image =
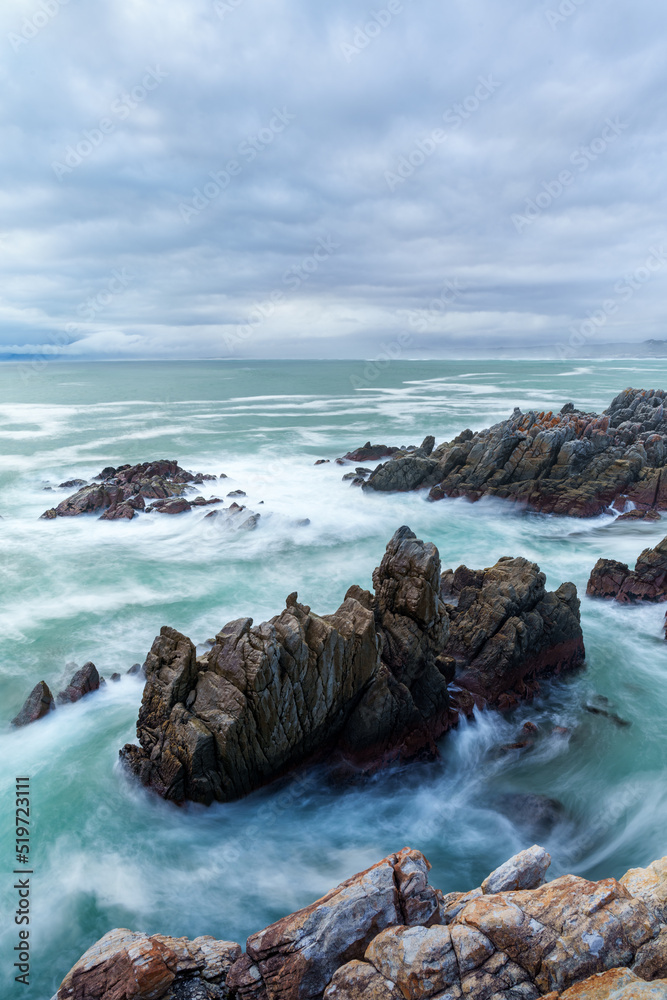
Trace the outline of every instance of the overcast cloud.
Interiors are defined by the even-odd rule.
[[[46,352],[92,357],[372,357],[393,345],[409,356],[441,356],[462,345],[562,344],[578,329],[600,341],[639,341],[667,336],[663,320],[667,275],[665,156],[667,148],[666,11],[663,0],[462,0],[446,3],[429,0],[341,0],[317,5],[308,0],[5,0],[0,14],[1,80],[0,354]]]

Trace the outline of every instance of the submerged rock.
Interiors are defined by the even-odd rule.
[[[667,391],[628,389],[618,395],[601,415],[578,411],[569,403],[559,413],[516,410],[510,418],[476,434],[469,429],[431,451],[425,445],[409,454],[395,450],[391,460],[376,468],[362,488],[380,491],[403,491],[430,488],[430,500],[464,496],[475,501],[485,494],[520,501],[537,511],[586,517],[598,515],[615,503],[632,502],[639,511],[667,510]]]
[[[428,883],[429,862],[419,851],[406,848],[342,883],[320,899],[248,938],[245,953],[236,945],[209,938],[177,939],[113,930],[89,950],[65,978],[54,1000],[211,1000],[430,1000],[535,1000],[542,995],[554,1000],[623,1000],[667,998],[667,928],[663,922],[666,860],[627,873],[620,882],[611,877],[595,883],[569,874],[545,884],[541,883],[551,858],[543,849],[536,846],[508,861],[482,883],[488,889],[444,895]]]
[[[12,725],[16,727],[21,727],[38,720],[56,708],[53,696],[48,686],[44,681],[40,681],[33,689],[17,716],[12,721]]]
[[[437,757],[437,741],[458,719],[457,709],[474,690],[480,701],[502,705],[501,693],[509,690],[508,704],[534,689],[534,676],[578,665],[584,656],[575,587],[569,583],[548,595],[538,567],[524,560],[505,560],[492,569],[476,572],[481,586],[470,595],[461,592],[457,609],[443,604],[439,552],[404,526],[395,533],[373,578],[375,594],[352,585],[336,613],[319,616],[290,594],[283,613],[256,627],[248,617],[227,624],[218,634],[211,650],[197,659],[193,642],[173,629],[164,626],[145,663],[147,678],[137,729],[140,746],[126,744],[120,755],[132,772],[166,799],[206,802],[236,799],[306,762],[323,759],[334,769],[371,771],[390,762]],[[451,699],[448,687],[458,669],[458,695]]]
[[[592,571],[587,587],[587,595],[597,597],[612,598],[622,603],[657,602],[667,601],[667,536],[654,549],[648,548],[642,551],[632,572],[627,565],[612,559],[599,559]]]

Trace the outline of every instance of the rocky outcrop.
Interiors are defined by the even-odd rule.
[[[167,1000],[184,997],[254,1000],[439,1000],[532,1000],[545,995],[551,1000],[629,1000],[667,997],[667,928],[664,917],[667,859],[627,873],[619,882],[612,877],[595,882],[568,874],[545,884],[544,875],[551,858],[536,845],[502,865],[475,890],[444,895],[428,883],[429,863],[420,852],[406,848],[351,878],[320,899],[249,937],[243,955],[237,946],[207,938],[188,941],[114,931],[93,946],[66,977],[54,1000]],[[203,991],[184,992],[189,983]]]
[[[64,500],[54,508],[45,511],[41,518],[50,519],[96,513],[104,520],[132,519],[138,511],[158,509],[165,513],[176,513],[190,509],[192,504],[181,496],[189,486],[201,485],[204,481],[215,480],[215,476],[188,472],[180,467],[175,460],[159,460],[131,466],[107,467],[95,478],[98,482],[83,485],[77,492]],[[82,480],[72,480],[60,486],[67,487],[83,484]],[[209,501],[198,498],[199,503],[221,503],[217,497]],[[147,509],[146,500],[151,504]]]
[[[104,681],[100,676],[95,666],[92,662],[88,661],[84,666],[75,672],[68,686],[57,695],[57,700],[58,704],[71,703],[78,701],[87,694],[97,690]]]
[[[475,699],[501,705],[501,692],[508,690],[507,705],[527,692],[537,675],[575,666],[584,658],[575,587],[567,585],[548,595],[538,567],[523,560],[506,560],[493,569],[479,572],[480,587],[460,594],[458,607],[446,607],[441,598],[440,556],[434,545],[419,541],[407,526],[395,533],[373,578],[375,594],[352,585],[336,613],[319,616],[290,595],[283,613],[256,627],[249,618],[228,623],[217,635],[211,651],[198,658],[191,639],[166,626],[156,639],[145,665],[147,680],[137,727],[140,746],[126,744],[120,756],[140,781],[167,799],[206,802],[236,799],[304,763],[325,759],[331,768],[373,770],[394,761],[437,757],[437,741],[458,719],[458,710],[472,712]],[[452,578],[462,580],[462,567]]]
[[[667,536],[654,549],[648,548],[642,551],[632,572],[626,564],[610,559],[599,558],[592,572],[587,585],[587,595],[597,597],[612,598],[622,603],[657,602],[667,601]]]
[[[46,682],[40,681],[35,687],[29,696],[20,712],[12,721],[12,725],[19,727],[37,721],[55,709],[57,704],[72,703],[78,701],[86,695],[95,691],[105,684],[104,678],[100,676],[94,664],[89,661],[82,668],[77,669],[66,688],[58,693],[55,700]]]
[[[21,727],[38,720],[42,718],[55,708],[55,704],[53,696],[48,686],[44,681],[40,681],[33,689],[17,716],[12,721],[12,725],[16,727]]]
[[[516,410],[509,419],[477,433],[467,430],[433,450],[396,451],[387,463],[378,466],[362,488],[379,491],[402,491],[430,488],[430,500],[464,496],[472,500],[488,495],[520,501],[537,511],[586,517],[598,515],[614,505],[620,510],[632,503],[638,511],[667,510],[667,395],[666,391],[628,389],[618,395],[601,415],[579,411],[568,403],[559,413]]]
[[[536,682],[539,677],[573,669],[583,663],[585,655],[580,619],[580,605],[575,585],[565,582],[554,593],[545,590],[546,578],[537,565],[525,559],[504,557],[491,569],[471,570],[464,566],[442,573],[441,594],[444,601],[454,601],[446,607],[450,622],[449,637],[443,650],[454,658],[457,669],[456,683],[493,705],[506,708],[537,691]]]
[[[87,951],[66,976],[53,1000],[225,1000],[229,996],[226,981],[229,970],[242,954],[238,944],[204,936],[192,940],[145,934],[124,929],[116,929],[109,932]]]

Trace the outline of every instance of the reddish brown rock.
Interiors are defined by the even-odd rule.
[[[51,692],[48,686],[44,681],[40,681],[31,692],[18,715],[12,721],[12,725],[16,727],[20,727],[38,720],[46,715],[55,709],[55,703]]]
[[[622,603],[657,602],[667,601],[667,536],[653,549],[647,548],[639,556],[632,572],[626,564],[607,559],[599,559],[592,572],[587,587],[587,595],[597,597],[612,598]]]
[[[613,503],[632,501],[639,510],[667,510],[667,424],[666,391],[627,389],[616,397],[604,414],[584,413],[567,404],[559,413],[516,410],[509,419],[477,433],[467,430],[428,453],[422,448],[409,453],[399,451],[375,470],[362,488],[380,491],[414,490],[430,487],[430,500],[440,500],[446,497],[466,497],[474,502],[485,494],[522,502],[536,511],[586,517],[604,513]]]
[[[181,468],[175,460],[159,460],[154,462],[105,468],[95,479],[102,482],[85,485],[74,494],[41,516],[46,519],[101,512],[101,519],[109,520],[132,519],[136,512],[146,509],[146,500],[171,501],[177,506],[161,509],[165,513],[176,513],[189,508],[189,504],[180,497],[189,484],[199,484],[216,477],[200,474],[194,475]],[[81,481],[73,480],[62,485],[80,485]],[[150,509],[157,509],[154,504]]]
[[[99,689],[101,681],[100,676],[94,664],[89,661],[73,675],[68,686],[57,695],[57,701],[59,704],[76,702],[87,694]]]
[[[353,451],[349,452],[343,457],[345,460],[357,462],[375,461],[393,454],[399,450],[398,448],[384,445],[372,445],[369,440],[365,445]]]
[[[249,618],[230,623],[220,631],[210,652],[196,660],[191,640],[166,627],[156,640],[146,665],[147,680],[137,728],[140,746],[126,745],[120,756],[141,781],[168,799],[207,802],[238,798],[305,763],[322,760],[345,776],[352,770],[372,771],[393,762],[436,757],[438,739],[458,720],[458,710],[471,712],[475,704],[500,703],[499,692],[512,688],[517,698],[534,693],[537,675],[577,665],[583,657],[576,590],[570,583],[548,594],[538,567],[523,560],[503,560],[493,570],[479,571],[478,601],[447,608],[440,597],[440,561],[437,549],[403,526],[395,533],[373,578],[375,595],[353,585],[335,614],[318,616],[291,594],[283,613],[256,627]],[[450,699],[449,686],[458,668],[457,688]],[[172,675],[175,669],[179,677],[176,696]]]
[[[199,984],[203,990],[196,995],[203,998],[220,998],[228,996],[225,986],[228,971],[241,954],[240,946],[231,942],[219,941],[211,937],[200,937],[191,941],[185,938],[176,939],[156,934],[152,936],[123,929],[117,929],[109,932],[86,952],[65,977],[54,1000],[167,1000],[174,995],[179,983],[192,985]]]

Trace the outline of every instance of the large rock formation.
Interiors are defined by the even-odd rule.
[[[619,882],[612,877],[595,883],[570,874],[544,883],[550,856],[536,845],[502,865],[475,890],[444,895],[428,883],[429,863],[420,852],[406,848],[345,882],[314,903],[282,919],[248,938],[244,955],[236,945],[201,937],[192,942],[113,930],[89,950],[65,978],[54,1000],[360,1000],[492,1000],[532,1000],[545,995],[551,1000],[623,1000],[667,998],[667,927],[664,922],[667,891],[667,859],[627,873]]]
[[[587,595],[597,597],[612,598],[622,603],[657,602],[667,601],[667,536],[654,549],[648,548],[642,551],[632,572],[626,564],[615,560],[600,558],[594,567],[587,585]]]
[[[390,761],[437,756],[436,740],[458,719],[457,706],[472,709],[472,696],[462,697],[464,688],[498,705],[502,691],[529,693],[525,679],[577,665],[584,658],[576,590],[568,584],[548,595],[538,567],[523,560],[507,560],[492,570],[480,571],[481,586],[471,595],[461,592],[458,608],[446,607],[441,598],[440,558],[436,546],[419,541],[407,526],[397,530],[373,576],[375,595],[353,585],[336,613],[318,616],[291,594],[283,613],[256,627],[249,618],[231,622],[219,632],[211,651],[198,659],[191,639],[164,626],[145,663],[147,679],[137,727],[140,746],[128,745],[120,752],[123,760],[144,784],[171,800],[224,801],[242,796],[302,763],[326,757],[328,763],[373,769]],[[450,693],[457,669],[460,677]]]
[[[180,498],[189,484],[200,484],[207,480],[214,480],[216,476],[190,473],[183,469],[174,460],[159,460],[131,466],[107,467],[96,478],[97,482],[86,485],[54,507],[44,512],[42,519],[76,516],[88,513],[101,513],[101,520],[132,519],[137,512],[146,510],[146,501],[155,501],[151,508],[159,509],[174,498]],[[191,504],[184,499],[180,499],[181,508],[173,508],[164,511],[174,513],[190,508]],[[81,485],[82,481],[73,480],[61,486]],[[210,502],[221,503],[217,497]],[[202,497],[199,503],[208,503]]]
[[[539,676],[559,673],[583,663],[584,651],[576,587],[571,583],[563,583],[554,593],[545,590],[546,578],[537,565],[522,558],[504,557],[491,569],[473,571],[464,566],[442,575],[441,592],[444,600],[456,599],[456,606],[446,606],[451,626],[445,649],[454,658],[458,667],[457,684],[484,698],[489,703],[504,708],[535,691],[536,680]]]
[[[395,451],[390,460],[377,468],[362,487],[373,491],[403,491],[430,488],[429,498],[464,497],[475,500],[486,494],[521,501],[538,511],[588,517],[602,513],[615,503],[620,510],[630,501],[640,511],[667,510],[667,395],[666,391],[628,389],[618,395],[602,415],[578,411],[569,403],[559,413],[516,410],[509,419],[477,433],[467,430],[430,452],[424,446],[410,451]]]

